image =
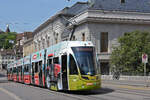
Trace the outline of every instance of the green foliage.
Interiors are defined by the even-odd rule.
[[[0,34],[0,50],[2,48],[7,49],[11,49],[16,42],[16,33],[14,32],[8,32],[10,33],[6,33]]]
[[[143,73],[144,68],[142,62],[142,54],[144,53],[148,54],[149,58],[149,63],[147,65],[147,72],[149,72],[150,70],[150,65],[149,67],[150,63],[150,34],[149,32],[145,32],[135,31],[136,32],[125,33],[125,35],[119,38],[118,41],[121,44],[117,47],[114,47],[113,50],[111,57],[111,67],[113,71],[113,68],[118,69],[123,73],[133,73],[131,74],[139,73]]]

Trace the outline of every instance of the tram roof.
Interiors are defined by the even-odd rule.
[[[90,41],[65,41],[61,42],[46,49],[54,48],[52,49],[59,48],[61,49],[71,47],[84,46],[94,46],[92,42]]]
[[[51,46],[45,50],[47,50],[47,56],[52,55],[56,55],[54,56],[61,54],[59,53],[63,53],[61,51],[65,50],[63,49],[68,49],[72,47],[78,47],[83,46],[81,47],[85,46],[83,47],[88,46],[92,46],[93,47],[94,46],[92,42],[90,41],[65,41],[61,42],[55,45]]]

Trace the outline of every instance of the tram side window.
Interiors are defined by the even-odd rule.
[[[21,72],[20,71],[20,66],[18,66],[17,69],[17,73]]]
[[[35,73],[39,72],[38,71],[38,62],[36,62],[35,65]]]
[[[12,73],[12,68],[10,68],[10,73]]]
[[[19,71],[19,68],[16,68],[16,72],[18,75]]]
[[[24,68],[24,72],[28,72],[29,70],[29,65],[25,65]]]
[[[22,73],[22,65],[20,68],[20,73]]]
[[[78,73],[77,67],[74,59],[72,55],[70,53],[70,57],[69,68],[70,75],[77,75]]]
[[[13,69],[13,73],[16,73],[17,71],[16,67],[14,68]]]
[[[21,74],[22,71],[22,66],[19,66],[19,69],[18,69]]]
[[[59,64],[59,58],[57,57],[53,59],[53,63],[55,64]]]
[[[52,59],[48,59],[47,61],[47,65],[50,66],[52,63]]]
[[[39,67],[42,67],[42,61],[39,62]]]
[[[39,71],[43,70],[42,69],[42,61],[40,61],[39,64]]]

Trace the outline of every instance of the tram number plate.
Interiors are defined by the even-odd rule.
[[[92,85],[94,84],[92,83],[87,83],[87,86]]]

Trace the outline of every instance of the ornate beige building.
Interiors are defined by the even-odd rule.
[[[24,38],[23,36],[24,40],[23,51],[23,57],[27,56],[33,53],[34,52],[35,52],[34,46],[35,48],[33,41],[33,33],[31,32],[24,32]]]
[[[23,49],[24,54],[23,52],[23,57],[27,56],[33,53],[34,51],[35,53],[35,47],[34,49],[35,46],[34,45],[33,38],[28,39],[27,41],[25,41]]]
[[[93,42],[96,47],[96,49],[100,65],[101,65],[102,74],[109,74],[110,72],[109,68],[110,56],[113,49],[112,47],[118,45],[117,38],[123,35],[124,35],[125,32],[129,32],[137,30],[144,31],[150,31],[150,8],[149,4],[150,0],[117,0],[89,0],[89,2],[78,2],[72,6],[71,7],[67,7],[60,11],[38,27],[33,33],[34,35],[33,42],[35,47],[35,51],[39,51],[40,50],[48,47],[61,41],[70,40],[91,41]]]

